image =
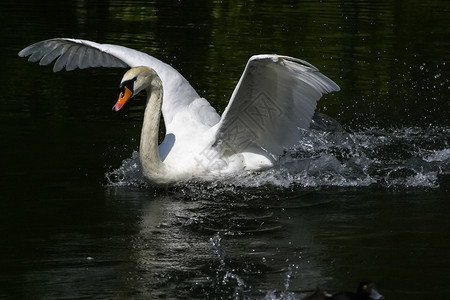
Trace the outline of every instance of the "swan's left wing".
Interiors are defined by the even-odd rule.
[[[323,94],[339,90],[338,85],[322,74],[312,65],[305,61],[290,57],[274,55],[258,55],[250,58],[242,76],[232,95],[231,99],[222,116],[221,120],[217,125],[216,140],[214,146],[230,154],[250,151],[253,146],[260,147],[272,154],[282,154],[283,150],[292,146],[300,139],[300,128],[305,129],[309,128],[317,103]]]

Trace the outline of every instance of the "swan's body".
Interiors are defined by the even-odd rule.
[[[221,117],[217,113],[205,99],[200,97],[183,76],[170,66],[147,54],[121,46],[101,44],[83,40],[57,38],[36,43],[20,51],[19,56],[30,56],[29,60],[46,65],[57,59],[54,66],[54,71],[93,67],[133,67],[124,76],[121,85],[123,89],[121,96],[114,108],[118,111],[127,99],[143,90],[147,91],[148,96],[141,137],[140,154],[144,175],[150,182],[158,184],[172,183],[196,177],[207,178],[239,172],[265,169],[273,166],[279,155],[299,141],[301,128],[305,129],[309,127],[317,102],[324,93],[338,91],[339,87],[331,80],[319,72],[315,67],[304,61],[286,56],[270,55],[257,55],[250,58],[242,76],[233,93],[229,103]],[[162,111],[167,135],[161,145],[157,146],[159,122]],[[125,93],[125,85],[130,92]]]

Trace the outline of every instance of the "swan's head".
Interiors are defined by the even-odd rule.
[[[121,81],[120,86],[120,92],[119,97],[116,103],[113,107],[113,110],[119,111],[127,101],[136,95],[143,90],[149,88],[152,84],[153,78],[159,78],[155,71],[148,67],[142,66],[134,67],[127,71],[124,75]]]

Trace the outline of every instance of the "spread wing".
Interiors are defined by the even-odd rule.
[[[29,46],[20,51],[18,55],[22,57],[30,56],[28,61],[35,62],[39,61],[40,65],[48,65],[56,59],[53,69],[54,73],[60,71],[65,67],[68,72],[77,68],[83,69],[91,67],[127,67],[129,64],[117,57],[109,53],[112,47],[118,47],[111,45],[103,45],[88,41],[72,39],[52,39],[36,43]]]
[[[282,154],[283,150],[294,145],[300,138],[300,128],[307,129],[310,124],[318,101],[324,93],[339,91],[338,85],[321,73],[312,65],[304,61],[290,57],[274,55],[258,55],[250,58],[242,76],[232,95],[231,99],[223,114],[221,119],[217,125],[217,130],[215,146],[232,153],[239,153],[255,146],[260,147],[273,154]]]
[[[124,67],[147,66],[153,68],[159,75],[163,84],[164,96],[162,111],[167,132],[180,136],[187,133],[186,128],[194,129],[214,126],[219,120],[219,116],[206,100],[200,97],[185,78],[177,71],[167,64],[145,53],[118,45],[101,44],[85,40],[64,38],[56,38],[35,43],[21,50],[18,55],[22,57],[30,56],[28,61],[38,62],[42,65],[47,65],[56,60],[53,68],[55,72],[65,69],[69,71],[78,68],[82,69],[90,67]],[[181,118],[185,121],[181,127],[176,120]]]

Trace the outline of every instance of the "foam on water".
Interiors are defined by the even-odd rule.
[[[314,123],[311,130],[304,132],[303,137],[296,146],[288,151],[280,158],[277,166],[269,170],[252,174],[243,173],[231,178],[222,178],[215,182],[207,182],[212,188],[221,185],[240,187],[260,187],[266,185],[270,185],[278,187],[288,187],[293,185],[307,188],[328,187],[363,187],[376,185],[387,188],[435,188],[439,187],[439,175],[449,175],[450,165],[450,127],[430,127],[426,128],[416,127],[385,128],[373,127],[350,132],[343,130],[337,122],[328,117],[323,117]],[[125,186],[148,187],[142,175],[138,152],[134,151],[130,158],[123,161],[120,167],[106,174],[110,186]]]

